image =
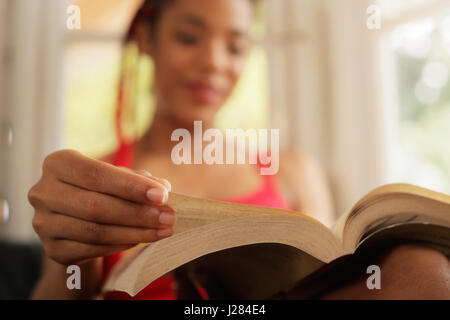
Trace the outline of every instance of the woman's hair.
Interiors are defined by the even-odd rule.
[[[152,33],[156,28],[156,25],[159,20],[159,18],[164,10],[176,0],[145,0],[136,14],[132,21],[128,31],[125,38],[125,41],[128,41],[132,39],[139,24],[144,23],[148,24],[151,28]]]
[[[176,0],[145,0],[142,4],[132,20],[127,32],[124,37],[118,88],[117,105],[115,115],[115,119],[116,133],[119,147],[118,150],[120,157],[120,153],[127,153],[127,149],[135,143],[138,135],[137,128],[136,106],[138,93],[139,63],[143,54],[139,50],[137,43],[136,30],[143,24],[147,24],[150,28],[152,36],[155,34],[156,26],[162,13],[171,4]]]
[[[150,28],[150,33],[152,38],[155,36],[159,19],[165,9],[177,0],[145,0],[132,20],[129,28],[123,40],[123,48],[118,89],[117,106],[115,116],[117,137],[119,146],[119,153],[126,153],[126,149],[136,143],[137,135],[136,102],[138,94],[139,64],[143,55],[139,50],[137,43],[136,30],[143,24],[147,24]],[[255,4],[259,0],[248,0]]]
[[[144,0],[144,2],[138,11],[133,20],[131,24],[125,40],[132,39],[138,24],[141,23],[147,23],[151,27],[151,31],[154,35],[159,18],[164,10],[172,4],[176,0]],[[251,3],[256,4],[260,0],[249,0]]]

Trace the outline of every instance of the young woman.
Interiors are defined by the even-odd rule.
[[[29,191],[29,201],[35,208],[33,226],[41,239],[47,255],[42,276],[33,294],[33,298],[92,298],[97,296],[99,288],[113,264],[119,260],[124,251],[140,243],[153,242],[171,235],[175,216],[171,208],[165,205],[170,191],[200,197],[298,210],[311,215],[330,226],[333,221],[330,197],[323,173],[315,160],[298,152],[289,151],[280,153],[280,172],[274,176],[260,176],[257,165],[175,165],[171,159],[171,151],[175,143],[170,141],[171,132],[182,127],[192,132],[194,120],[201,120],[204,128],[213,127],[214,117],[231,93],[242,73],[251,44],[251,26],[254,14],[253,0],[146,0],[131,24],[127,40],[137,42],[140,53],[148,55],[154,60],[154,93],[157,103],[153,124],[138,142],[128,143],[122,139],[118,152],[101,161],[88,158],[75,151],[66,150],[50,154],[44,162],[42,179]],[[172,299],[185,296],[182,290],[193,287],[187,280],[170,273],[148,286],[136,297],[144,299]],[[67,290],[67,264],[78,264],[82,271],[82,290]],[[437,252],[413,246],[405,248],[441,266],[449,261]],[[349,285],[331,292],[329,297],[351,296],[357,289]],[[119,116],[125,111],[126,94],[122,85],[119,97]],[[443,273],[436,275],[439,280],[448,279],[448,269]],[[105,298],[128,298],[118,293],[112,293]],[[191,292],[206,297],[207,293],[200,288]],[[443,288],[435,285],[430,292],[442,293]],[[397,247],[393,253],[394,258],[405,251]],[[388,256],[383,263],[395,269]],[[363,282],[355,280],[357,285]]]

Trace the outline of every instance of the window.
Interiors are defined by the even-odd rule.
[[[450,194],[450,32],[450,7],[448,3],[435,1],[417,1],[413,3],[402,1],[389,1],[402,18],[398,19],[399,23],[395,23],[396,19],[394,14],[392,28],[386,36],[383,46],[383,50],[390,60],[384,73],[394,75],[394,92],[391,103],[393,109],[388,111],[393,115],[394,122],[391,128],[395,138],[391,141],[390,156],[390,179],[415,184]],[[407,10],[413,8],[416,3],[422,4],[419,10],[424,10],[425,14],[417,15],[417,10],[410,15]],[[390,4],[381,2],[388,9]]]

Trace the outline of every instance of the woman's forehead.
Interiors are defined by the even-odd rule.
[[[173,22],[189,24],[202,28],[214,27],[220,27],[230,29],[235,32],[248,34],[251,27],[253,11],[252,12],[251,0],[176,0],[167,13],[171,15]]]

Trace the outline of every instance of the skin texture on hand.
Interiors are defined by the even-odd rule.
[[[68,265],[126,250],[139,243],[152,242],[171,235],[173,226],[164,224],[171,221],[166,217],[174,211],[166,206],[168,198],[168,190],[165,183],[161,183],[162,180],[144,176],[118,168],[100,161],[88,158],[75,151],[65,150],[50,154],[44,162],[42,178],[29,192],[29,201],[35,209],[32,226],[40,237],[47,255],[58,263]]]
[[[102,257],[129,249],[140,243],[153,242],[169,236],[173,233],[174,211],[166,205],[171,184],[166,180],[152,176],[146,173],[127,170],[84,156],[78,152],[70,150],[62,150],[49,155],[44,162],[41,180],[28,192],[29,201],[36,211],[31,224],[41,239],[45,252],[42,276],[33,294],[34,299],[92,298],[98,291],[102,273]],[[82,273],[82,290],[70,292],[66,285],[67,276],[66,267],[73,264],[79,265]]]

